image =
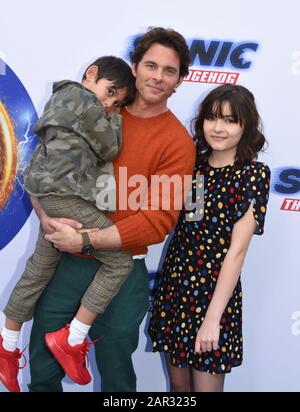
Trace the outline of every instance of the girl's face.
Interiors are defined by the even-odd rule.
[[[237,146],[242,136],[244,128],[236,121],[232,114],[231,109],[229,103],[225,101],[222,104],[222,113],[223,117],[219,118],[214,115],[209,116],[209,118],[205,119],[203,125],[204,135],[207,142],[213,151],[224,152],[232,151],[233,155],[235,155],[237,148]]]

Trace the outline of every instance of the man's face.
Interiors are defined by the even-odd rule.
[[[144,101],[148,105],[166,104],[167,100],[172,94],[175,88],[179,86],[183,79],[179,74],[180,66],[180,62],[178,54],[174,49],[155,43],[148,50],[144,55],[142,59],[137,65],[133,65],[133,73],[136,78],[136,87],[139,95]]]

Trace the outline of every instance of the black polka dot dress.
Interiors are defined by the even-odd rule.
[[[196,184],[204,186],[204,199],[203,210],[197,210],[204,217],[199,221],[191,221],[194,212],[182,211],[172,239],[169,245],[161,272],[158,278],[158,283],[151,312],[149,331],[153,344],[153,351],[168,352],[173,365],[179,367],[191,366],[200,371],[215,373],[229,373],[231,368],[241,364],[243,359],[242,328],[242,293],[240,278],[221,318],[220,329],[219,349],[201,354],[194,353],[194,348],[196,335],[203,321],[209,304],[212,298],[222,263],[230,246],[231,235],[234,225],[247,211],[252,201],[257,226],[255,234],[262,234],[269,192],[270,171],[267,165],[256,161],[239,169],[235,164],[215,169],[206,161],[195,167],[193,183],[193,190],[195,194]],[[195,179],[200,175],[204,176],[202,183]]]

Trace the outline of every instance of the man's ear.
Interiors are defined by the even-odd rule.
[[[136,77],[137,71],[137,64],[136,63],[132,63],[132,65],[131,70],[134,77]]]
[[[99,68],[95,65],[93,65],[89,67],[86,72],[86,79],[89,81],[95,81],[99,72]]]

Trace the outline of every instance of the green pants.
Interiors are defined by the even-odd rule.
[[[131,356],[138,346],[139,327],[148,309],[149,286],[147,270],[143,259],[135,259],[132,271],[118,293],[107,308],[104,314],[98,316],[92,326],[89,334],[92,340],[102,335],[101,340],[95,344],[95,350],[97,366],[101,377],[101,391],[106,392],[136,392],[136,379]],[[99,261],[82,259],[73,255],[64,254],[58,266],[54,277],[39,300],[35,311],[30,341],[30,360],[31,382],[28,389],[32,392],[62,392],[62,386],[61,381],[65,373],[45,346],[44,336],[46,332],[57,330],[72,320],[78,309],[82,296],[92,280],[99,266]]]

